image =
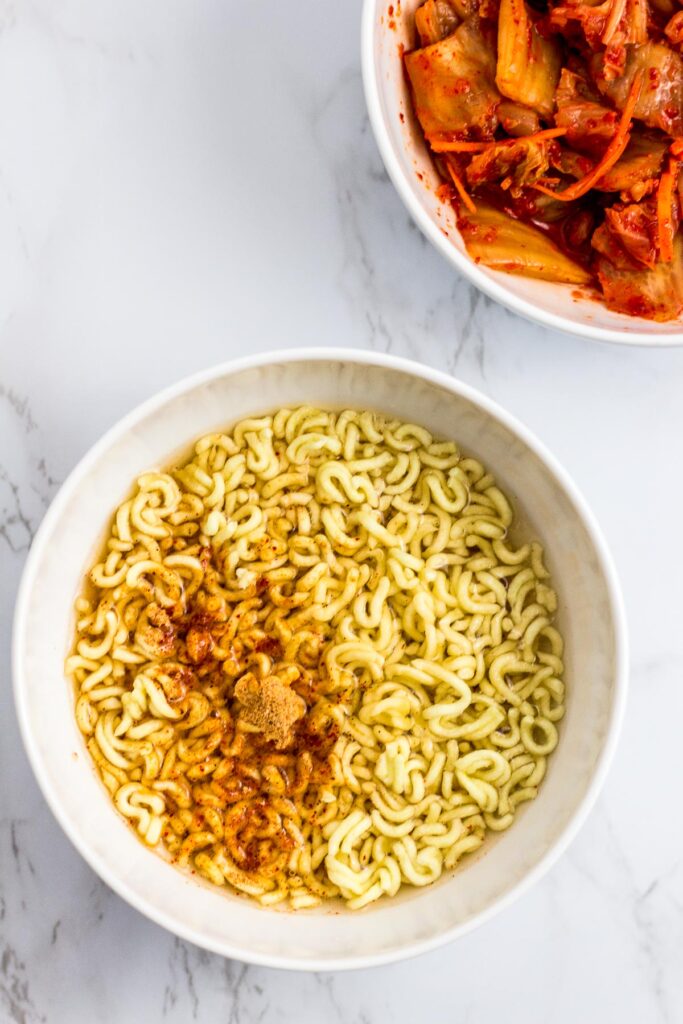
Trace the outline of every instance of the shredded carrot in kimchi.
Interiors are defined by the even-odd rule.
[[[438,194],[453,205],[463,239],[472,259],[501,271],[580,286],[619,313],[662,321],[683,317],[683,240],[679,230],[683,192],[683,13],[665,0],[467,0],[427,0],[415,11],[416,48],[403,56],[416,116],[443,182]]]

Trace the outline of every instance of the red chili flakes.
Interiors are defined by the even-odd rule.
[[[263,653],[274,659],[281,659],[283,651],[280,640],[276,637],[272,636],[266,636],[257,642],[254,649],[257,653]]]

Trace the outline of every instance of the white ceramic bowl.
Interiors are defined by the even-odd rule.
[[[602,783],[616,740],[626,692],[626,645],[623,609],[612,564],[597,526],[568,475],[522,425],[482,395],[444,374],[392,357],[347,350],[314,349],[262,355],[211,369],[171,387],[126,416],[90,450],[66,481],[49,510],[33,544],[22,581],[16,610],[13,654],[16,705],[24,741],[39,784],[58,821],[81,854],[108,885],[140,911],[177,934],[211,950],[246,961],[302,969],[339,969],[382,963],[434,948],[489,918],[540,877],[571,840],[586,815]],[[484,851],[426,890],[405,889],[399,896],[356,913],[323,908],[299,913],[272,911],[186,876],[143,845],[115,810],[97,775],[74,722],[73,699],[62,668],[71,638],[73,602],[111,514],[141,472],[159,465],[203,433],[223,428],[245,416],[293,403],[377,409],[424,425],[438,435],[457,440],[464,450],[482,459],[514,501],[526,527],[542,539],[561,600],[561,624],[566,640],[568,701],[559,744],[537,800],[523,808],[512,829],[484,844]]]
[[[375,137],[388,174],[412,217],[428,239],[453,266],[486,294],[526,318],[565,332],[617,343],[659,345],[683,344],[683,325],[680,321],[661,324],[612,312],[595,300],[579,297],[574,286],[555,284],[494,271],[474,263],[467,254],[458,231],[453,209],[436,198],[436,189],[440,182],[413,111],[400,52],[416,47],[412,16],[423,0],[364,0],[362,32],[362,66],[367,106]]]

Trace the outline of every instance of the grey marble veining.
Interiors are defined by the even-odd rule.
[[[358,60],[359,3],[251,3],[109,0],[0,0],[0,796],[0,1022],[117,1024],[123,1020],[243,1024],[286,1021],[380,1024],[386,1020],[573,1024],[577,1021],[677,1022],[683,1019],[683,836],[676,802],[683,698],[679,667],[683,659],[680,524],[683,351],[619,349],[555,335],[519,320],[471,289],[430,249],[410,221],[384,174],[365,116]],[[289,974],[228,962],[175,939],[137,914],[107,890],[75,853],[42,801],[21,748],[10,697],[9,642],[15,592],[31,538],[60,481],[99,434],[141,398],[186,373],[244,352],[318,343],[371,347],[419,359],[480,387],[526,421],[564,462],[588,497],[610,540],[625,590],[632,640],[632,685],[622,743],[603,795],[580,836],[549,876],[503,915],[453,946],[406,964],[341,976]]]

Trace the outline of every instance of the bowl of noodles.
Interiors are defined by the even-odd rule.
[[[448,376],[394,357],[348,350],[314,349],[255,356],[201,373],[153,397],[110,430],[71,473],[45,517],[29,556],[15,612],[14,699],[33,771],[52,810],[78,851],[110,887],[155,922],[207,949],[245,961],[301,969],[339,969],[383,963],[434,948],[483,922],[537,880],[569,843],[597,795],[615,745],[627,688],[624,615],[614,570],[599,529],[567,474],[521,424],[478,392]]]
[[[370,121],[387,172],[413,219],[440,254],[484,293],[526,318],[568,333],[624,344],[671,345],[683,342],[683,236],[678,227],[681,216],[683,104],[680,84],[683,78],[679,36],[683,19],[668,4],[643,5],[612,0],[597,6],[552,0],[548,5],[512,0],[491,4],[484,0],[364,0],[362,36],[363,79]]]

